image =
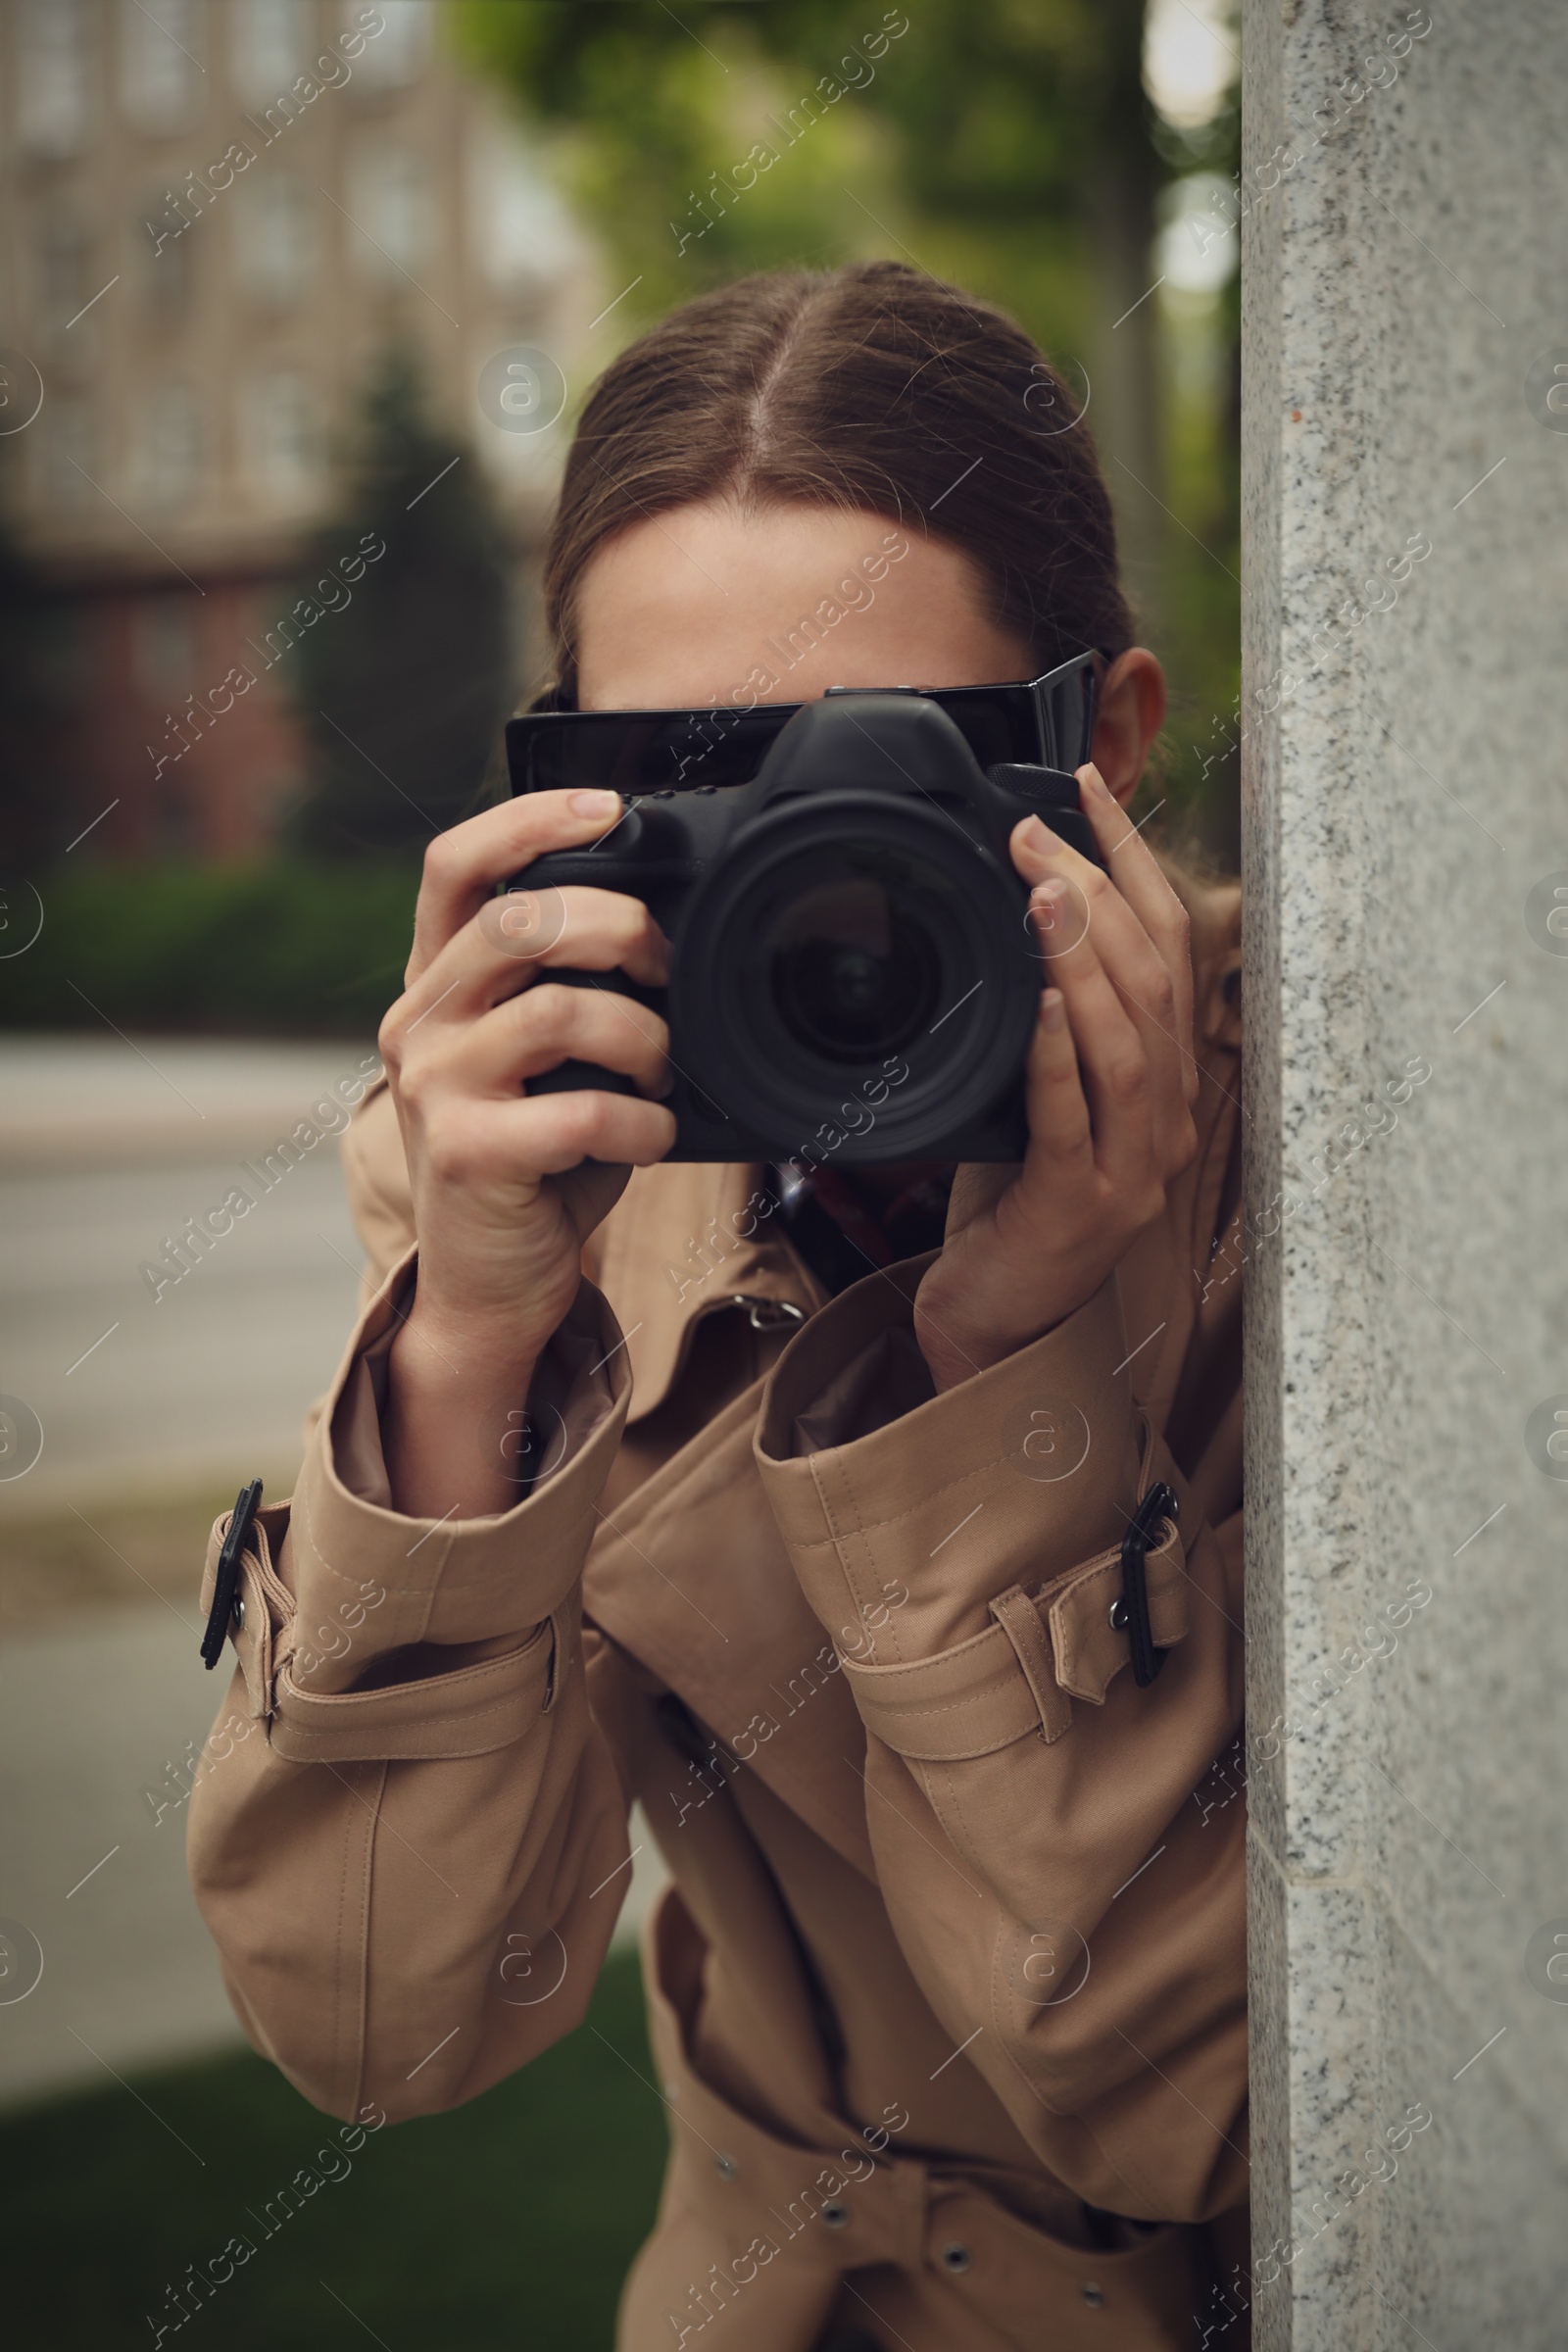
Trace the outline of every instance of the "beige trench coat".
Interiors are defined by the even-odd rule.
[[[933,1396],[912,1337],[910,1301],[924,1259],[867,1278],[830,1302],[755,1205],[756,1168],[667,1165],[639,1172],[588,1250],[580,1295],[548,1352],[546,1476],[505,1516],[416,1523],[392,1511],[377,1426],[386,1352],[416,1277],[412,1209],[391,1098],[371,1096],[344,1141],[350,1197],[371,1263],[367,1303],[313,1432],[292,1501],[267,1507],[244,1564],[236,1673],[189,1809],[194,1886],[247,2035],[316,2105],[347,2119],[374,2100],[394,2119],[456,2106],[522,2065],[581,2021],[628,1881],[628,1811],[638,1799],[673,1876],[644,1936],[652,2030],[673,2144],[659,2221],[622,2299],[622,2352],[686,2345],[808,2352],[831,2322],[914,2352],[1198,2346],[1215,2281],[1247,2257],[1243,1810],[1224,1763],[1242,1718],[1240,1287],[1213,1247],[1236,1218],[1240,1068],[1236,893],[1194,893],[1200,1153],[1115,1278],[1059,1328],[948,1394]],[[1140,1690],[1112,1618],[1127,1515],[1161,1477],[1181,1507],[1147,1568],[1160,1675]]]

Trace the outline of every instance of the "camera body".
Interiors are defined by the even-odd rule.
[[[1017,1161],[1027,1141],[1022,1073],[1046,977],[1023,882],[1011,864],[1007,838],[1021,817],[1035,811],[1073,848],[1103,865],[1071,773],[1009,761],[983,769],[956,722],[928,697],[904,691],[836,690],[799,708],[747,783],[675,785],[628,798],[625,813],[597,846],[545,856],[510,880],[508,890],[543,894],[576,884],[622,892],[644,902],[673,944],[669,987],[644,989],[617,973],[551,972],[552,980],[610,989],[659,1010],[669,1023],[677,1160],[874,1163],[925,1160]],[[627,1077],[570,1061],[527,1083],[529,1095],[586,1087],[631,1093]]]

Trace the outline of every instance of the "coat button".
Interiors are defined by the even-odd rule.
[[[821,2207],[821,2219],[829,2229],[840,2229],[847,2225],[850,2217],[848,2209],[841,2201],[829,2201]]]
[[[942,2247],[939,2258],[943,2267],[952,2274],[958,2275],[967,2271],[971,2266],[972,2257],[968,2249],[960,2243],[954,2242]]]
[[[738,2175],[740,2169],[737,2160],[727,2154],[717,2154],[715,2158],[715,2168],[720,2178],[726,2180],[733,2180]]]
[[[1106,2300],[1104,2292],[1098,2284],[1086,2281],[1081,2290],[1083,2300],[1093,2308],[1102,2308]]]
[[[245,1623],[245,1606],[243,1594],[236,1594],[233,1604],[232,1611],[233,1622],[242,1631]]]
[[[1118,1632],[1125,1631],[1129,1624],[1129,1614],[1125,1600],[1119,1597],[1110,1603],[1107,1614],[1109,1624],[1112,1630]]]

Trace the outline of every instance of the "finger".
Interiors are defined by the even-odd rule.
[[[525,932],[523,954],[504,927],[510,910],[502,900],[488,901],[408,987],[382,1026],[395,1052],[428,1019],[437,1029],[475,1018],[506,998],[533,986],[548,969],[622,970],[641,985],[663,986],[668,980],[670,946],[645,903],[622,893],[573,886],[549,893],[529,894],[534,904],[549,897],[548,919],[538,934],[547,944],[535,948]]]
[[[547,980],[499,1005],[463,1029],[449,1045],[442,1075],[466,1094],[514,1097],[523,1082],[575,1058],[629,1076],[643,1094],[657,1098],[668,1095],[674,1080],[668,1059],[668,1029],[661,1015],[607,988],[567,986]]]
[[[624,814],[620,797],[611,791],[533,792],[515,797],[437,835],[425,853],[407,980],[416,979],[473,915],[499,883],[548,852],[583,847],[606,835]]]
[[[1062,845],[1057,853],[1043,845],[1056,839],[1036,819],[1019,828],[1014,857],[1021,870],[1043,870],[1070,883],[1075,900],[1081,891],[1088,921],[1077,908],[1058,932],[1061,955],[1071,954],[1075,940],[1092,933],[1097,956],[1141,1037],[1152,1074],[1154,1114],[1162,1164],[1173,1169],[1186,1161],[1191,1124],[1186,1074],[1192,1067],[1190,1050],[1184,1053],[1174,980],[1156,946],[1112,881],[1099,868]]]
[[[1029,1136],[1023,1181],[1027,1189],[1043,1178],[1055,1196],[1064,1188],[1086,1184],[1094,1175],[1094,1142],[1090,1111],[1062,990],[1054,985],[1044,991],[1025,1067],[1025,1100]]]
[[[1062,994],[1091,1117],[1097,1162],[1117,1183],[1140,1186],[1154,1169],[1152,1077],[1145,1045],[1102,962],[1092,935],[1084,935],[1063,954],[1053,951],[1052,936],[1074,928],[1068,886],[1059,875],[1040,886],[1030,901],[1052,980]]]
[[[1197,1064],[1191,1057],[1193,1006],[1190,920],[1186,909],[1141,832],[1132,824],[1093,761],[1076,771],[1080,787],[1080,800],[1111,876],[1157,948],[1170,973],[1175,994],[1176,1033],[1188,1054],[1185,1063],[1191,1083],[1190,1101],[1197,1091]]]
[[[1118,887],[1155,940],[1174,939],[1184,934],[1186,910],[1141,831],[1133,824],[1092,761],[1076,770],[1081,805]]]
[[[448,1164],[470,1174],[512,1174],[522,1168],[537,1176],[560,1176],[585,1158],[641,1169],[663,1157],[674,1142],[674,1113],[661,1103],[645,1103],[640,1094],[601,1094],[585,1089],[569,1094],[525,1094],[512,1103],[470,1103],[456,1105],[441,1147]]]
[[[1103,871],[1036,819],[1024,820],[1013,833],[1014,863],[1031,882],[1051,871],[1064,872],[1084,890],[1097,921],[1111,923],[1134,950],[1140,932],[1152,948],[1158,966],[1148,962],[1139,949],[1135,959],[1148,976],[1139,981],[1132,963],[1115,974],[1137,998],[1148,1021],[1161,1024],[1179,1060],[1179,1085],[1186,1103],[1197,1098],[1198,1072],[1193,1051],[1193,989],[1189,917],[1154,858],[1091,765],[1078,771],[1085,808],[1107,865]],[[1120,908],[1125,908],[1136,931],[1121,922]]]

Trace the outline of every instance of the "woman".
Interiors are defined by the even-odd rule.
[[[1237,895],[1174,888],[1123,813],[1165,710],[1159,665],[1134,643],[1090,437],[1029,339],[1001,314],[896,264],[752,279],[692,303],[617,359],[592,394],[569,458],[546,573],[557,708],[610,710],[810,700],[829,686],[947,688],[1028,680],[1093,648],[1099,709],[1080,792],[1108,878],[1030,817],[1011,836],[1045,961],[1022,1165],[800,1174],[669,1163],[667,1030],[624,996],[551,981],[564,967],[663,981],[669,946],[640,901],[607,890],[564,891],[562,938],[528,957],[501,927],[495,886],[544,852],[604,840],[621,814],[615,796],[535,792],[460,824],[429,849],[405,991],[382,1026],[388,1081],[349,1131],[345,1161],[374,1287],[314,1433],[293,1503],[269,1509],[244,1579],[236,1705],[266,1728],[204,1778],[192,1809],[192,1870],[246,2031],[321,2108],[407,2116],[459,2104],[521,2065],[580,2022],[629,1877],[627,1814],[637,1800],[673,1875],[645,1938],[653,2033],[674,2144],[659,2225],[624,2292],[621,2345],[967,2347],[1196,2345],[1199,2309],[1246,2245],[1243,1808],[1218,1805],[1214,1771],[1241,1715],[1239,1289],[1204,1276],[1238,1196]],[[1161,1479],[1178,1505],[1152,1521],[1147,1574],[1157,1679],[1128,1672],[1122,1538]],[[635,1092],[524,1092],[566,1058],[623,1072]]]

